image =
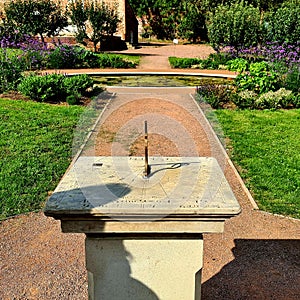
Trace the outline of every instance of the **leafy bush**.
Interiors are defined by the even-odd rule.
[[[231,86],[221,85],[217,85],[211,84],[213,85],[208,85],[198,86],[197,89],[197,93],[199,93],[202,99],[202,101],[204,101],[208,103],[214,108],[223,108],[227,103],[231,102],[233,93],[234,91],[232,87]]]
[[[23,94],[27,96],[36,101],[49,102],[49,101],[54,102],[66,101],[66,98],[68,98],[68,103],[76,103],[80,97],[82,92],[83,93],[87,90],[85,89],[91,88],[93,84],[93,80],[86,75],[79,75],[72,77],[67,77],[63,75],[59,74],[49,74],[51,75],[41,76],[32,75],[24,78],[18,86],[18,90]],[[74,99],[78,99],[75,102]]]
[[[57,102],[62,101],[65,96],[62,92],[64,91],[63,84],[63,80],[64,76],[57,74],[50,74],[52,75],[41,76],[31,75],[24,78],[18,86],[18,90],[23,94],[29,97],[34,100],[44,102],[48,101],[52,101]]]
[[[300,7],[298,1],[288,1],[283,3],[281,7],[276,10],[275,12],[270,14],[265,23],[265,41],[275,41],[281,43],[285,42],[291,44],[299,42],[300,30],[300,17],[299,19],[300,12]]]
[[[237,59],[230,60],[226,63],[228,70],[232,71],[243,72],[247,71],[249,67],[249,63],[246,59],[242,58],[235,58]]]
[[[275,91],[270,91],[261,95],[256,99],[255,104],[257,108],[264,109],[271,109],[286,108],[291,104],[293,100],[293,96],[292,91],[287,90],[283,88],[282,88],[278,90],[274,92]]]
[[[83,74],[81,75],[72,76],[68,77],[64,77],[63,83],[66,94],[70,95],[70,94],[74,93],[78,93],[80,94],[84,93],[87,89],[93,86],[93,79],[88,76],[89,75]]]
[[[300,108],[300,93],[296,93],[298,94],[293,95],[292,101],[292,105],[296,108]]]
[[[85,50],[81,48],[67,45],[61,45],[57,47],[49,54],[48,62],[48,66],[47,67],[51,69],[76,68],[77,66],[81,64],[80,56],[80,52]]]
[[[259,94],[261,94],[269,91],[276,90],[279,86],[279,80],[278,75],[274,71],[270,70],[269,65],[265,62],[252,63],[249,68],[249,72],[244,72],[238,75],[235,80],[235,83],[239,91],[246,90],[251,90]]]
[[[252,6],[243,1],[228,5],[219,5],[211,15],[208,24],[208,33],[210,41],[214,48],[218,49],[222,46],[234,46],[238,48],[244,46],[248,47],[249,46],[256,45],[260,39],[260,32],[261,28],[260,21],[260,13],[259,9]]]
[[[257,94],[253,91],[249,90],[246,89],[246,90],[240,92],[234,95],[232,99],[233,101],[237,106],[238,107],[242,109],[249,108],[255,108],[255,102],[257,98]]]
[[[5,49],[0,49],[0,92],[11,90],[15,90],[22,77],[22,72],[26,70],[26,63],[24,59],[20,56],[19,56],[17,51],[3,48]]]
[[[294,91],[292,92],[300,93],[300,69],[299,65],[295,65],[291,67],[291,68],[285,75],[283,79],[283,84],[285,88]]]
[[[70,95],[66,97],[66,102],[70,105],[74,105],[78,103],[79,101],[79,95]]]
[[[50,53],[48,63],[48,68],[52,69],[75,68],[82,68],[99,67],[99,56],[93,52],[85,49],[81,47],[68,45],[64,44],[57,47]]]
[[[99,61],[98,63],[99,57],[100,56],[91,51],[86,50],[82,48],[78,47],[79,48],[78,51],[79,56],[78,59],[80,63],[79,68],[98,68],[99,66]]]
[[[82,67],[91,68],[135,68],[136,64],[125,59],[124,60],[122,56],[114,54],[97,54],[91,51],[86,50],[82,47],[65,45],[62,45],[57,47],[50,53],[48,67],[56,69],[71,68],[84,68]]]
[[[214,53],[209,55],[207,59],[205,59],[201,60],[198,66],[199,69],[218,69],[225,68],[225,66],[228,60],[230,59],[227,53],[223,53],[219,52],[221,53]]]

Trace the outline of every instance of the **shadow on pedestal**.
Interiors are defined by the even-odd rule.
[[[112,300],[137,299],[150,300],[157,300],[159,299],[152,290],[140,281],[130,276],[132,272],[130,264],[134,259],[128,251],[126,250],[122,240],[112,240],[95,239],[88,236],[86,241],[87,261],[87,265],[89,280],[89,291],[91,299]]]

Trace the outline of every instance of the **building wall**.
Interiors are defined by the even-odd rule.
[[[117,5],[118,16],[121,21],[119,25],[118,30],[115,35],[120,37],[124,41],[137,43],[138,36],[137,27],[138,29],[138,24],[137,20],[129,3],[127,0],[82,0],[83,3],[94,2],[103,2],[110,6],[114,9]],[[51,0],[57,3],[63,8],[67,7],[68,3],[72,0]],[[0,0],[0,9],[2,9],[5,3],[12,0]]]

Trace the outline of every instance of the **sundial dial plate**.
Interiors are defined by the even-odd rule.
[[[236,213],[241,209],[223,173],[216,160],[211,157],[148,157],[151,172],[148,177],[144,177],[144,157],[90,157],[86,156],[79,158],[65,176],[47,203],[46,211],[59,214],[66,212],[70,214],[75,213],[116,216],[127,215],[165,215],[180,214],[184,215],[191,214],[195,215],[210,214],[221,214]]]

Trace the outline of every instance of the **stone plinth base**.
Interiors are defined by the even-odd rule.
[[[167,237],[169,238],[161,237],[153,239],[137,238],[122,238],[118,237],[110,238],[105,238],[88,235],[86,239],[86,264],[88,272],[89,290],[89,299],[92,300],[150,300],[154,299],[173,300],[177,299],[184,300],[199,300],[201,296],[201,274],[203,255],[203,239],[199,233],[197,240],[196,237]]]

